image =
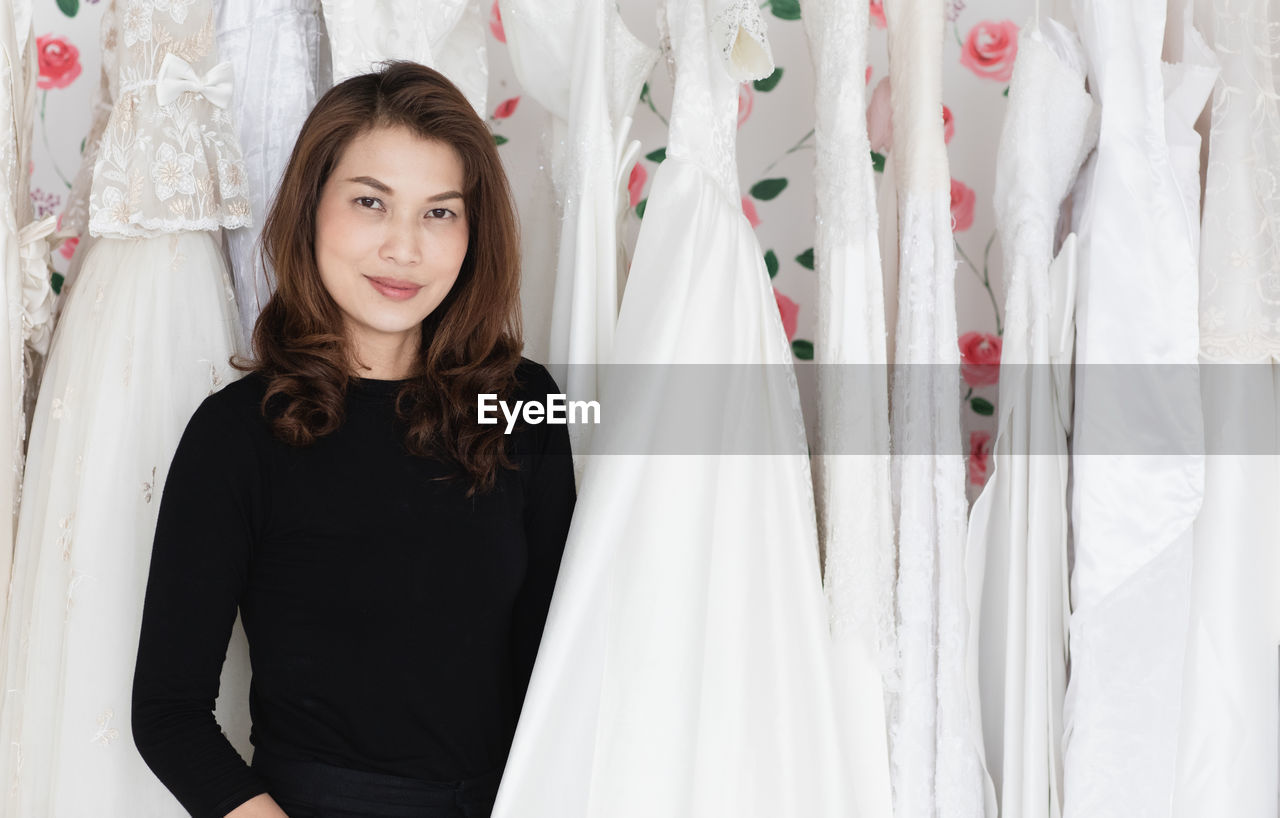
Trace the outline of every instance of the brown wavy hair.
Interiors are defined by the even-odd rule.
[[[396,398],[396,414],[406,426],[406,448],[416,455],[441,458],[459,467],[472,495],[493,488],[499,468],[511,468],[501,425],[479,425],[476,421],[476,393],[512,394],[522,346],[519,307],[519,234],[510,189],[490,131],[461,92],[439,72],[413,62],[389,62],[376,72],[347,79],[324,94],[304,122],[261,234],[263,262],[276,273],[277,287],[256,322],[252,338],[254,359],[240,368],[259,373],[268,383],[261,410],[279,439],[301,447],[335,431],[343,424],[345,396],[352,376],[353,352],[343,330],[343,314],[322,283],[314,253],[317,209],[325,183],[352,139],[377,127],[405,127],[419,137],[452,146],[462,162],[469,242],[459,275],[443,302],[422,322],[422,339],[415,368]]]

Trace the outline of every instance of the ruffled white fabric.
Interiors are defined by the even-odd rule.
[[[801,8],[815,68],[817,232],[814,251],[819,284],[816,358],[818,365],[818,455],[815,459],[817,503],[839,702],[850,749],[847,775],[854,785],[856,815],[866,818],[891,818],[893,810],[889,768],[884,676],[894,672],[894,537],[890,493],[888,393],[885,322],[873,174],[863,106],[869,6],[837,0],[806,0]]]
[[[318,97],[331,84],[319,0],[223,0],[218,7],[217,42],[219,57],[231,63],[240,77],[271,77],[270,82],[236,82],[230,109],[235,121],[247,176],[247,191],[256,223],[225,233],[235,285],[241,325],[247,337],[275,287],[274,271],[265,267],[259,255],[258,241],[262,227],[302,124]]]
[[[487,8],[482,8],[479,0],[384,0],[372,4],[365,0],[323,0],[322,5],[332,56],[332,75],[335,83],[376,69],[377,62],[390,59],[411,60],[435,68],[457,85],[483,119],[486,115],[488,68],[484,22]]]
[[[601,385],[602,402],[621,414],[597,431],[597,449],[630,452],[589,458],[536,665],[493,816],[501,818],[849,818],[853,804],[831,680],[828,621],[820,581],[808,463],[795,379],[769,378],[767,370],[790,372],[790,354],[756,238],[741,212],[736,182],[726,189],[720,171],[732,167],[737,85],[724,63],[723,42],[712,38],[707,23],[731,5],[748,17],[755,1],[674,0],[664,9],[678,66],[669,153],[656,174],[618,321],[614,350],[615,364],[648,364],[662,376],[637,380],[629,370],[612,368]],[[637,429],[661,433],[712,413],[726,438],[746,434],[761,447],[786,454],[684,455],[637,453]],[[704,364],[700,372],[727,374],[721,407],[692,406],[672,383],[677,364]],[[747,429],[724,406],[755,406],[767,421]],[[737,66],[752,77],[769,74],[768,61]],[[728,141],[704,138],[708,133],[728,133]]]
[[[96,243],[60,321],[43,379],[34,419],[0,666],[5,694],[0,706],[0,813],[17,816],[182,816],[187,814],[147,767],[132,744],[129,731],[131,686],[154,523],[169,462],[187,420],[201,400],[236,376],[228,361],[238,344],[233,293],[214,234],[187,232],[149,239],[103,239]],[[247,646],[237,630],[223,677],[221,725],[243,753],[247,753]]]
[[[527,91],[552,114],[551,130],[564,136],[556,141],[550,169],[557,202],[561,203],[558,258],[525,259],[525,269],[545,264],[555,268],[554,295],[550,306],[549,369],[570,400],[595,400],[598,396],[597,364],[610,361],[618,301],[618,219],[626,204],[624,185],[640,144],[626,142],[635,102],[657,59],[657,52],[644,45],[627,29],[613,5],[602,0],[504,0],[503,21],[515,73]],[[590,425],[569,426],[579,478],[583,456],[590,452]]]
[[[1189,27],[1182,65],[1163,64],[1166,0],[1137,0],[1128,3],[1076,0],[1075,17],[1089,62],[1089,87],[1102,109],[1098,148],[1082,175],[1073,210],[1080,242],[1072,476],[1071,671],[1064,708],[1064,817],[1071,818],[1166,816],[1171,812],[1191,576],[1192,524],[1201,505],[1204,478],[1203,435],[1198,376],[1198,138],[1192,130],[1217,74]]]
[[[997,158],[995,212],[1005,258],[1006,302],[999,388],[998,434],[992,450],[993,472],[971,510],[968,544],[972,600],[980,602],[981,615],[971,620],[971,665],[979,671],[987,762],[1006,818],[1059,818],[1062,810],[1062,708],[1066,684],[1068,435],[1071,414],[1070,367],[1074,337],[1076,239],[1068,236],[1056,261],[1051,261],[1060,206],[1097,137],[1097,110],[1085,87],[1085,59],[1077,37],[1052,19],[1022,29]]]
[[[216,70],[213,3],[209,0],[119,0],[113,27],[104,32],[104,52],[115,51],[116,73],[108,79],[114,106],[99,145],[89,202],[89,229],[95,236],[144,237],[184,230],[211,230],[242,227],[251,223],[245,170],[229,111],[219,105],[229,79]],[[162,105],[156,87],[167,59],[172,71],[178,59],[198,78],[193,88]]]

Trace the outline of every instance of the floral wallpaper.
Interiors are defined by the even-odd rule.
[[[956,397],[962,402],[971,494],[989,475],[1001,343],[1003,299],[999,252],[991,203],[994,181],[994,160],[1020,28],[1031,12],[1031,0],[947,0],[947,37],[944,43],[943,120],[951,166],[951,202],[957,261],[957,293],[964,394]],[[813,179],[814,110],[812,66],[802,25],[800,0],[761,0],[777,68],[770,77],[740,86],[738,151],[743,213],[757,232],[781,317],[797,361],[812,360],[816,320],[816,280],[813,257],[814,191]],[[61,212],[78,166],[99,68],[98,24],[101,0],[34,0],[40,64],[32,195],[38,215]],[[524,99],[509,62],[497,0],[477,0],[489,4],[490,122],[519,202],[538,172],[542,113],[533,99]],[[630,210],[624,238],[632,248],[645,211],[649,184],[665,153],[671,86],[661,60],[639,98],[632,133],[644,146],[627,179]],[[868,90],[867,114],[873,166],[881,173],[892,134],[883,0],[869,1],[872,25],[866,79]],[[619,9],[632,30],[645,41],[656,44],[655,0],[619,0]],[[55,265],[62,270],[75,247],[72,239],[55,252]],[[813,394],[802,394],[811,421]]]

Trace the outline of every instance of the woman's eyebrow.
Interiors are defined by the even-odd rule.
[[[386,184],[375,178],[367,176],[359,176],[347,179],[347,181],[365,185],[372,188],[377,191],[386,195],[393,195],[394,191]],[[433,203],[456,198],[459,199],[464,198],[461,192],[451,190],[436,194],[430,197],[425,201]]]

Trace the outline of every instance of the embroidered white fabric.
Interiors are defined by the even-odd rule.
[[[960,453],[959,372],[948,168],[941,122],[941,54],[943,5],[925,0],[905,0],[885,6],[889,32],[894,126],[893,164],[898,200],[899,277],[894,378],[891,389],[892,481],[898,536],[897,614],[900,682],[890,709],[891,756],[896,818],[975,818],[995,815],[994,792],[985,772],[976,691],[967,666],[969,620],[965,556],[966,507],[963,458]]]
[[[116,73],[110,80],[114,106],[101,140],[89,200],[89,229],[94,236],[143,237],[184,230],[210,230],[247,226],[251,220],[246,176],[231,116],[202,93],[189,91],[163,106],[156,95],[156,81],[166,57],[171,54],[187,62],[203,78],[216,63],[213,0],[120,0],[114,27],[104,32],[104,51],[115,51]]]
[[[889,420],[885,322],[873,174],[863,106],[869,6],[837,0],[804,0],[802,14],[815,69],[816,133],[815,187],[817,211],[814,253],[819,286],[815,358],[818,365],[818,454],[815,458],[815,486],[824,577],[837,670],[837,694],[851,751],[848,774],[855,783],[856,814],[868,818],[893,818],[885,703],[885,677],[894,674],[894,539],[889,478]]]

